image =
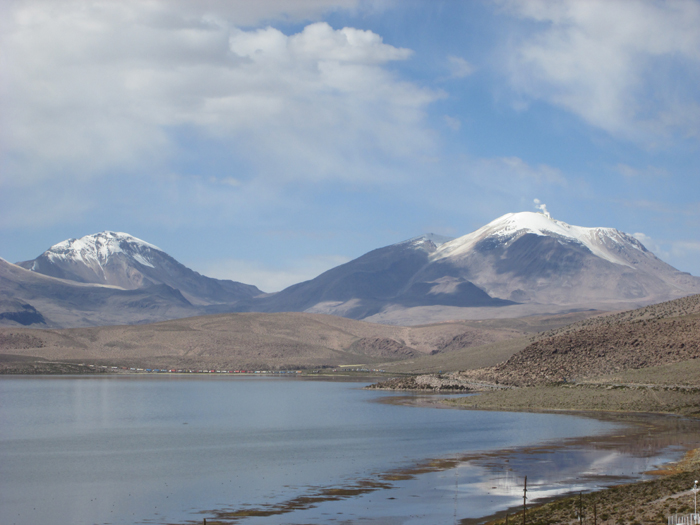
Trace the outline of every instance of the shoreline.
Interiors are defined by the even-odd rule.
[[[606,409],[576,408],[557,406],[533,406],[532,389],[519,388],[504,394],[500,392],[478,392],[473,395],[448,398],[439,395],[417,392],[385,401],[393,403],[429,407],[465,410],[547,413],[578,416],[623,423],[637,429],[635,434],[641,437],[644,433],[652,439],[663,439],[664,429],[650,424],[650,420],[667,422],[671,427],[687,423],[695,428],[691,439],[680,443],[686,451],[680,460],[663,464],[658,468],[640,474],[656,476],[652,479],[623,482],[618,480],[595,490],[582,492],[582,496],[576,491],[555,495],[534,501],[527,507],[527,521],[531,523],[578,523],[578,504],[582,505],[583,519],[603,524],[635,523],[639,524],[666,523],[668,515],[691,513],[689,490],[694,480],[700,478],[700,418],[696,411],[691,414],[679,413],[678,407],[667,407],[674,411],[639,411]],[[458,522],[462,525],[504,525],[509,518],[513,524],[522,521],[522,504],[478,518],[465,518]],[[633,436],[624,436],[618,443],[623,446],[626,440],[635,441]],[[499,403],[484,402],[483,398],[496,397]],[[582,438],[579,442],[594,441],[599,437]],[[517,395],[518,403],[505,403]],[[543,388],[553,389],[558,387],[539,387],[537,394],[541,394]],[[575,446],[576,440],[561,446]],[[613,398],[610,404],[618,402]]]
[[[531,450],[556,452],[584,445],[633,449],[637,447],[645,447],[645,453],[658,452],[672,445],[664,437],[670,430],[675,431],[684,425],[690,428],[695,444],[685,443],[685,456],[680,461],[666,464],[655,470],[637,473],[635,477],[653,475],[654,479],[646,481],[634,481],[624,477],[605,478],[609,484],[585,493],[586,505],[598,505],[598,522],[602,524],[615,524],[618,516],[629,516],[628,510],[615,515],[605,509],[605,497],[614,502],[607,506],[621,506],[618,500],[623,501],[627,507],[644,508],[653,491],[655,495],[651,502],[672,496],[668,493],[684,485],[690,477],[700,478],[700,420],[697,416],[671,413],[561,408],[523,407],[506,406],[502,391],[485,392],[474,395],[456,395],[445,398],[446,392],[406,392],[405,396],[395,390],[391,395],[383,396],[375,402],[447,409],[549,413],[585,417],[624,424],[636,431],[613,436],[606,435],[567,439],[537,446],[469,454],[447,458],[427,459],[416,467],[383,473],[381,481],[367,482],[310,495],[316,501],[351,498],[386,488],[393,481],[404,481],[424,473],[446,471],[466,462],[473,464],[509,456],[527,456]],[[573,519],[563,520],[566,509],[570,509],[578,495],[561,493],[534,502],[531,508],[528,504],[528,523],[535,523],[530,516],[542,516],[542,523],[573,523],[579,521]],[[135,377],[149,379],[156,377],[166,377],[191,379],[205,377],[270,377],[263,374],[231,375],[223,374],[79,374],[71,377]],[[461,518],[461,525],[502,524],[507,514],[512,519],[522,519],[522,514],[517,514],[518,506],[510,508],[477,518]],[[369,377],[354,374],[337,378],[314,374],[275,376],[283,379],[352,380],[358,382],[371,381]],[[516,395],[522,404],[533,403],[527,394],[542,391],[518,388],[504,392],[506,396]],[[682,507],[671,498],[654,505],[654,509],[670,510]],[[290,511],[279,506],[277,509],[258,509],[261,513],[282,514]],[[5,375],[5,377],[41,379],[42,375]],[[637,520],[641,523],[659,523],[660,511],[654,510],[656,521]],[[301,500],[288,502],[291,508],[299,508],[305,503]],[[243,513],[233,517],[229,513],[218,515],[220,519],[246,517]],[[676,466],[684,463],[691,470],[675,471]],[[484,399],[495,396],[495,402],[485,403]],[[58,379],[62,375],[45,375],[49,379]],[[601,519],[606,513],[611,519]],[[623,495],[614,500],[614,494]],[[254,511],[246,516],[256,516]]]
[[[514,469],[522,469],[529,461],[542,462],[542,458],[560,456],[566,454],[582,455],[582,451],[604,451],[611,455],[621,450],[631,456],[629,449],[638,449],[639,454],[645,457],[662,457],[671,445],[664,440],[659,438],[661,434],[676,433],[678,419],[687,419],[690,428],[688,432],[697,438],[696,447],[700,446],[700,420],[653,414],[619,414],[606,417],[592,412],[561,414],[620,423],[624,426],[599,435],[576,437],[511,448],[460,453],[443,457],[425,458],[412,465],[378,473],[372,478],[355,480],[352,484],[330,487],[322,487],[293,499],[276,504],[235,511],[207,511],[216,520],[234,520],[249,517],[279,516],[299,510],[307,510],[318,504],[363,496],[378,491],[395,489],[401,487],[401,483],[414,480],[423,475],[437,474],[462,467],[471,467],[484,471],[480,485],[492,484],[496,469],[494,465],[513,465]],[[651,482],[640,478],[657,475],[659,479],[667,479],[656,472],[646,470],[624,474],[590,474],[578,481],[578,486],[587,485],[586,494],[593,494],[607,491],[611,485],[623,488]],[[440,404],[438,400],[430,400],[418,397],[407,396],[395,400],[393,395],[373,402],[432,408],[454,408]],[[456,522],[463,525],[494,524],[508,514],[513,516],[518,507],[511,506],[493,513],[474,518],[458,518]],[[571,498],[572,490],[563,490],[555,495],[539,499],[528,513],[549,503]],[[652,445],[653,453],[649,452],[647,436],[652,432],[657,444]],[[682,463],[682,459],[669,463],[662,463],[666,468]],[[554,484],[565,483],[567,478],[563,471],[561,480],[550,482]],[[699,450],[693,449],[686,452],[686,456]],[[465,486],[479,487],[472,483]],[[607,523],[599,518],[598,523]],[[550,521],[539,523],[560,523]]]

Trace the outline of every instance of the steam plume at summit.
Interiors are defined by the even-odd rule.
[[[542,203],[539,199],[535,198],[534,201],[535,204],[535,208],[541,211],[547,218],[551,218],[551,214],[547,211],[546,204]]]

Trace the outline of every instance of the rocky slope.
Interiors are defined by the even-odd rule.
[[[465,376],[486,379],[512,385],[527,386],[563,381],[578,381],[592,377],[608,375],[627,370],[634,370],[700,359],[700,296],[696,295],[632,311],[590,319],[569,327],[554,331],[536,341],[504,362],[492,368],[466,372]]]
[[[179,291],[164,284],[132,290],[96,284],[86,284],[47,276],[27,270],[0,259],[0,326],[28,326],[40,328],[54,328],[144,323],[197,315],[204,312],[203,308],[192,305]]]

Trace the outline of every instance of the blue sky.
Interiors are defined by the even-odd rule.
[[[161,247],[181,262],[207,275],[255,284],[273,292],[377,248],[428,232],[454,236],[466,234],[507,212],[534,211],[537,198],[555,218],[580,226],[610,226],[635,235],[651,250],[679,269],[700,275],[700,89],[700,1],[531,1],[191,0],[8,0],[0,8],[0,256],[12,262],[34,258],[57,241],[105,230],[125,231]]]

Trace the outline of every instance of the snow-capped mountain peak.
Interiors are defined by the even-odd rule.
[[[572,226],[542,213],[530,212],[508,213],[472,233],[456,239],[441,246],[432,256],[433,260],[449,257],[458,257],[468,254],[477,243],[489,237],[494,238],[507,245],[526,234],[534,234],[540,236],[547,236],[570,240],[584,245],[595,255],[610,262],[627,266],[631,266],[628,261],[618,255],[616,247],[627,246],[645,252],[643,245],[635,238],[613,228]]]
[[[152,244],[122,232],[105,231],[85,236],[79,239],[69,239],[54,245],[44,253],[52,261],[77,261],[92,267],[96,265],[100,267],[112,256],[119,253],[123,253],[131,257],[141,264],[154,268],[148,254],[152,250],[163,252],[159,248]]]
[[[156,246],[126,233],[110,231],[105,231],[75,239],[69,239],[56,244],[35,259],[18,263],[23,268],[46,275],[83,283],[105,284],[129,290],[163,285],[179,291],[191,304],[207,304],[230,303],[249,298],[262,293],[257,287],[233,281],[208,278],[186,267]]]

